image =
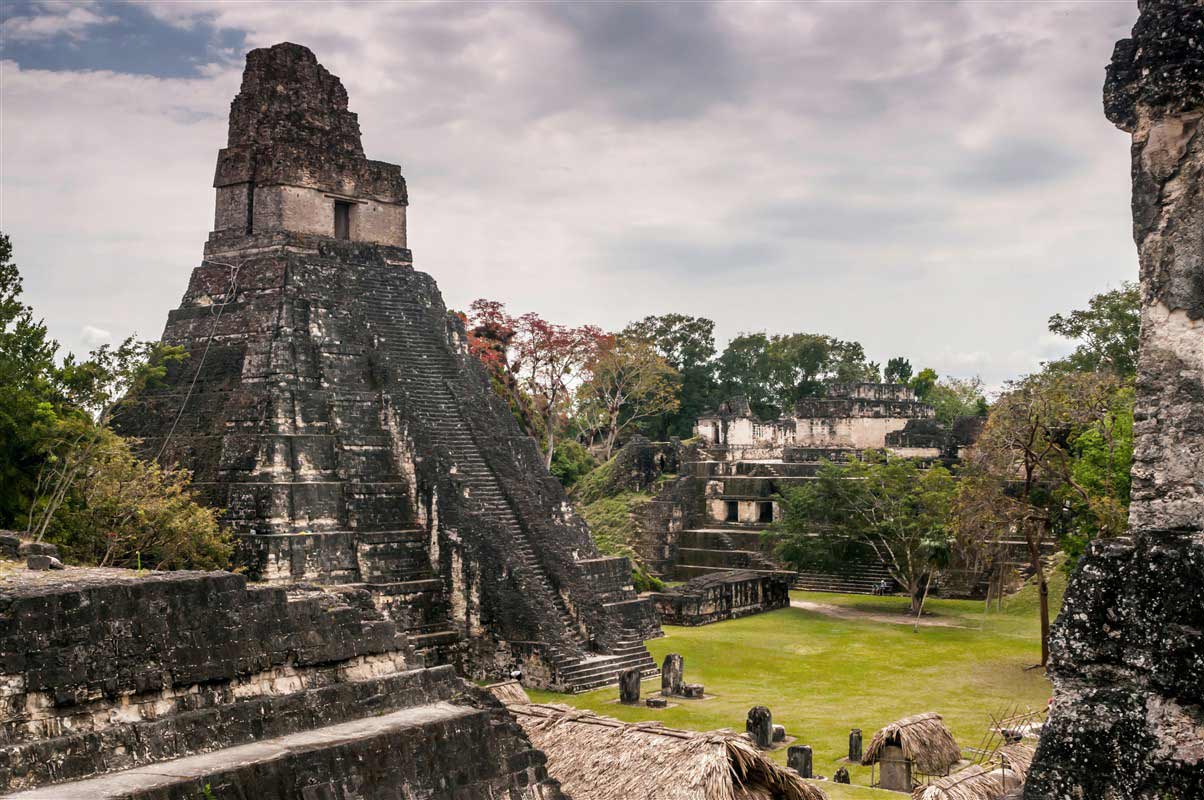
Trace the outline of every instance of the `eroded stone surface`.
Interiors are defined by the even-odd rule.
[[[1134,235],[1139,249],[1143,309],[1135,420],[1135,451],[1129,537],[1093,543],[1073,577],[1051,638],[1051,672],[1056,697],[1026,784],[1025,797],[1076,800],[1091,798],[1192,798],[1204,796],[1204,593],[1204,389],[1204,75],[1204,4],[1185,2],[1142,2],[1133,37],[1117,43],[1104,92],[1107,117],[1132,135]]]
[[[140,573],[111,569],[69,569],[58,572],[33,572],[18,568],[0,570],[0,792],[36,789],[35,797],[197,798],[208,783],[215,797],[276,799],[344,796],[312,793],[322,787],[355,787],[349,798],[513,797],[529,800],[559,796],[524,734],[491,696],[457,678],[450,666],[414,670],[405,635],[374,608],[366,591],[248,585],[242,576],[217,572]],[[421,755],[398,760],[398,751]]]

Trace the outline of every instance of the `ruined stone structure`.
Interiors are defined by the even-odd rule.
[[[824,397],[798,400],[791,416],[774,421],[763,421],[756,417],[742,398],[723,403],[717,411],[699,416],[694,432],[712,449],[722,452],[725,460],[740,461],[763,459],[799,460],[810,451],[881,449],[887,447],[889,434],[902,434],[919,422],[933,420],[934,414],[932,407],[918,400],[910,388],[897,384],[860,383],[832,386]],[[897,441],[906,456],[937,458],[942,455],[950,435],[946,430],[943,438],[909,447],[906,438]],[[929,424],[918,428],[931,437],[941,429]]]
[[[794,573],[742,570],[717,572],[698,577],[653,596],[663,624],[686,626],[697,626],[761,613],[790,606],[789,592],[794,578]]]
[[[1204,798],[1204,530],[1204,3],[1140,1],[1140,15],[1131,37],[1116,44],[1103,93],[1107,118],[1132,135],[1134,233],[1139,252],[1143,307],[1135,419],[1135,453],[1128,537],[1094,542],[1075,572],[1051,637],[1051,669],[1056,696],[1024,789],[1029,800],[1075,798]]]
[[[302,581],[365,588],[382,611],[400,624],[428,663],[450,662],[476,678],[522,670],[528,684],[578,690],[613,682],[623,668],[656,669],[641,640],[657,627],[650,604],[636,597],[625,560],[602,558],[530,439],[522,433],[467,350],[461,322],[447,312],[432,277],[414,270],[406,243],[407,188],[398,166],[366,159],[343,86],[303,46],[283,44],[249,53],[242,86],[231,107],[228,146],[218,154],[216,224],[179,308],[170,314],[162,340],[185,348],[191,357],[170,373],[165,384],[127,402],[116,419],[121,433],[140,437],[144,454],[186,466],[206,501],[226,510],[225,519],[239,536],[240,558],[253,578],[275,584]]]
[[[495,699],[457,677],[451,666],[421,668],[403,632],[375,609],[366,590],[329,591],[248,584],[244,577],[223,572],[150,572],[91,568],[39,573],[0,562],[0,794],[26,800],[181,800],[207,797],[270,800],[385,800],[389,798],[555,800],[563,797],[544,769],[545,760]]]
[[[700,417],[694,428],[700,444],[675,451],[677,479],[663,486],[658,495],[641,509],[639,555],[654,573],[686,580],[726,570],[781,571],[762,539],[761,532],[779,516],[774,495],[812,479],[824,459],[837,462],[868,449],[886,449],[899,456],[945,463],[956,461],[981,430],[981,418],[963,418],[950,429],[935,420],[932,407],[917,400],[909,387],[890,384],[852,384],[832,387],[825,397],[798,401],[792,415],[776,421],[762,421],[752,413],[747,402],[737,398]],[[851,563],[841,568],[800,572],[796,587],[813,590],[870,593],[884,581],[894,584],[883,565],[869,561]],[[654,464],[657,444],[646,455],[628,455],[623,463]],[[970,593],[977,589],[978,578],[969,575]],[[937,591],[953,591],[952,581]]]

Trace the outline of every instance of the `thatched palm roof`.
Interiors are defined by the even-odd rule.
[[[1023,785],[1023,776],[1011,769],[1002,767],[986,768],[976,764],[947,777],[939,778],[929,785],[917,787],[912,793],[912,800],[1000,800],[1006,792]]]
[[[531,702],[525,690],[519,682],[514,680],[492,684],[486,687],[491,694],[505,705],[520,704],[527,704]]]
[[[574,800],[653,800],[827,800],[823,791],[801,779],[798,775],[765,757],[747,738],[727,729],[702,733],[667,728],[656,722],[632,724],[561,705],[511,704],[507,706],[533,742],[548,758],[548,771]]]
[[[1005,745],[1000,748],[997,755],[1002,766],[1016,772],[1019,776],[1021,781],[1025,780],[1030,766],[1035,754],[1035,746],[1030,743],[1021,741]]]
[[[905,756],[921,772],[931,775],[943,775],[961,759],[961,752],[949,729],[945,726],[939,714],[930,712],[903,718],[887,725],[875,733],[863,755],[862,764],[869,765],[878,761],[885,747],[892,744],[901,746]]]

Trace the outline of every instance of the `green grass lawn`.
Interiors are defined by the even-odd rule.
[[[721,728],[743,729],[748,708],[765,704],[798,742],[813,747],[816,773],[830,777],[846,753],[849,728],[860,727],[866,742],[881,725],[900,717],[929,710],[941,713],[962,747],[978,746],[989,721],[988,715],[1018,701],[1037,709],[1046,703],[1052,689],[1042,670],[1024,670],[1039,661],[1039,632],[1035,591],[1030,586],[987,615],[980,601],[929,600],[929,617],[964,627],[913,627],[884,622],[842,619],[794,608],[696,628],[666,627],[666,637],[647,642],[658,664],[669,651],[683,655],[687,682],[702,682],[713,699],[677,702],[677,707],[663,710],[618,705],[615,686],[575,696],[532,690],[534,701],[566,703],[628,721],[659,720],[670,726],[698,730]],[[792,597],[876,613],[903,613],[907,602],[901,598],[797,592]],[[895,794],[869,790],[870,768],[849,766],[854,786],[844,788],[826,781],[823,786],[833,800],[899,797]],[[1058,575],[1052,582],[1052,608],[1059,608],[1063,582]],[[646,696],[659,689],[659,680],[643,684]],[[771,754],[784,764],[785,748]]]

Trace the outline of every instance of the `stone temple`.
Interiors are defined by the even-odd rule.
[[[190,355],[162,386],[126,402],[116,421],[119,432],[140,438],[143,454],[188,467],[205,502],[226,509],[225,520],[237,533],[239,558],[250,578],[270,584],[308,583],[365,589],[383,615],[400,626],[425,664],[452,664],[465,675],[481,678],[521,671],[526,684],[576,691],[614,682],[623,669],[656,670],[642,640],[660,634],[654,611],[632,588],[627,560],[601,557],[531,439],[522,433],[465,346],[464,327],[446,309],[432,277],[414,270],[406,236],[407,186],[398,166],[367,159],[344,86],[306,48],[288,43],[249,52],[241,90],[231,105],[228,142],[217,158],[215,225],[179,308],[170,313],[162,341],[185,348]]]
[[[932,406],[918,399],[912,389],[901,384],[856,383],[832,385],[823,396],[799,400],[787,415],[769,421],[758,417],[744,398],[732,398],[696,419],[694,444],[668,446],[632,441],[629,452],[620,452],[619,460],[638,472],[664,463],[675,478],[660,485],[656,496],[637,511],[636,551],[656,576],[690,581],[730,571],[778,574],[785,569],[762,534],[780,515],[777,498],[782,491],[812,481],[824,461],[840,462],[872,449],[932,464],[957,462],[978,437],[985,417],[962,417],[947,425],[937,420]],[[886,567],[873,558],[860,558],[834,568],[814,564],[791,576],[796,589],[869,594],[883,582],[894,585]],[[936,591],[946,596],[980,596],[991,578],[980,570],[946,570]],[[1009,569],[1022,568],[1027,555],[1022,548],[1008,548]],[[649,476],[642,485],[655,485]]]

